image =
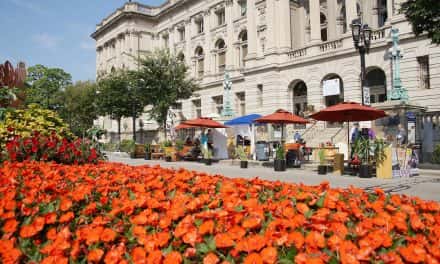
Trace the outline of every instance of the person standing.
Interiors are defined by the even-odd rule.
[[[359,129],[359,123],[355,123],[354,122],[353,127],[351,130],[350,137],[352,145],[359,137],[360,132]]]

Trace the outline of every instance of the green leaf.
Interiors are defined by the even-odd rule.
[[[324,206],[324,202],[326,197],[326,191],[318,200],[316,203],[316,204],[318,208],[322,208]]]
[[[315,211],[314,209],[310,209],[310,210],[306,212],[304,216],[305,216],[306,219],[310,219],[313,215]]]
[[[243,205],[239,205],[237,206],[233,209],[237,212],[242,212],[244,209]]]

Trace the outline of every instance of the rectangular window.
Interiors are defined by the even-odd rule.
[[[246,62],[245,60],[248,53],[248,48],[247,44],[246,44],[242,46],[242,58],[241,63],[242,61],[242,67],[245,67],[245,62]]]
[[[193,116],[194,118],[198,118],[201,117],[201,100],[199,99],[197,99],[192,101],[193,107]]]
[[[221,115],[223,110],[223,96],[221,95],[217,96],[212,97],[213,103],[214,109],[213,107],[213,112],[219,114],[217,115]]]
[[[236,107],[237,113],[243,116],[246,114],[245,99],[245,92],[238,92],[240,93],[236,93]]]
[[[204,32],[204,24],[203,26],[204,20],[202,19],[198,19],[197,21],[196,19],[197,33],[200,34]]]
[[[204,60],[203,58],[199,58],[197,64],[198,65],[197,68],[198,66],[197,72],[197,76],[200,78],[202,78],[204,74]]]
[[[430,87],[430,82],[429,63],[429,56],[427,55],[425,56],[423,56],[417,57],[417,59],[419,67],[419,86],[423,89],[429,89]]]
[[[225,9],[223,9],[219,10],[216,14],[217,14],[218,25],[221,26],[219,25],[224,25],[225,23]]]
[[[258,84],[257,87],[257,102],[259,107],[262,107],[263,105],[263,86],[262,84]]]
[[[172,105],[172,109],[177,111],[180,112],[182,111],[182,103],[180,102],[178,102]]]
[[[183,27],[179,29],[178,28],[179,36],[180,41],[184,41],[185,39],[185,28]]]
[[[240,15],[242,16],[246,16],[247,10],[247,1],[245,0],[241,0],[243,1],[239,1],[240,11]]]
[[[220,73],[224,72],[225,68],[225,51],[222,51],[218,53],[218,63],[219,73]]]
[[[163,40],[164,46],[165,48],[169,47],[169,39],[168,35],[164,36],[163,35]]]

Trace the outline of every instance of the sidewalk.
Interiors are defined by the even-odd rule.
[[[183,168],[190,170],[200,171],[212,174],[220,174],[229,177],[251,178],[258,177],[266,180],[287,182],[300,183],[308,185],[316,185],[324,181],[329,181],[332,188],[346,188],[352,185],[361,188],[368,190],[373,190],[376,188],[380,188],[387,192],[404,194],[412,196],[418,196],[424,199],[440,201],[440,177],[432,177],[435,176],[440,176],[437,172],[423,171],[420,176],[409,178],[403,178],[386,180],[374,178],[365,179],[357,177],[347,176],[336,176],[331,174],[323,175],[319,175],[315,172],[308,169],[290,169],[284,172],[274,172],[272,168],[257,166],[253,166],[246,169],[242,169],[237,165],[232,165],[225,162],[219,163],[215,163],[211,166],[207,166],[201,163],[193,162],[167,162],[154,160],[132,159],[113,155],[109,155],[109,161],[115,162],[119,162],[131,165],[159,165],[163,167],[176,169]]]

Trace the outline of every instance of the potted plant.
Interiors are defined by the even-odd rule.
[[[147,143],[145,145],[145,160],[151,160],[151,144]]]
[[[167,140],[162,143],[162,147],[164,151],[164,156],[166,161],[168,162],[172,161],[173,154],[175,153],[175,150],[173,146],[171,141]]]
[[[182,152],[184,148],[184,141],[179,139],[175,141],[175,149],[177,153],[176,158],[180,160],[183,155]]]
[[[318,154],[319,161],[318,170],[318,174],[323,175],[327,174],[327,169],[325,153],[325,149],[319,149]]]
[[[236,156],[240,161],[240,168],[248,168],[248,158],[243,146],[238,146],[235,151]]]
[[[371,143],[370,139],[369,139],[360,138],[355,141],[354,146],[354,153],[356,153],[357,154],[359,158],[361,163],[359,167],[359,177],[364,178],[368,178],[372,177],[371,170],[371,168],[370,151],[373,150],[373,146]]]
[[[211,150],[208,148],[203,148],[203,153],[204,163],[209,166],[212,165],[212,159],[213,153],[212,155],[212,150]]]
[[[274,170],[277,171],[285,171],[286,169],[286,163],[284,147],[283,146],[279,146],[276,150],[276,153],[274,161]]]

